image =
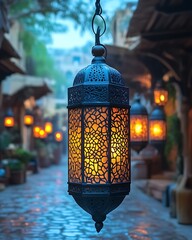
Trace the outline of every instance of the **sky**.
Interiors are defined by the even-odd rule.
[[[56,33],[52,34],[52,43],[47,44],[48,48],[51,48],[66,49],[66,48],[70,49],[71,48],[84,46],[88,41],[94,41],[94,34],[90,31],[88,30],[82,33],[82,32],[79,26],[79,28],[75,28],[74,25],[75,25],[72,21],[68,20],[62,21],[64,22],[68,29],[66,32],[62,33]],[[126,4],[125,3],[129,1],[127,0],[101,0],[101,4],[103,9],[107,9],[107,13],[112,16],[117,8],[121,7]],[[108,44],[112,43],[112,38],[108,36],[107,35],[107,39],[103,37],[104,43]],[[137,0],[130,0],[133,1],[137,2]],[[91,28],[91,22],[90,24],[90,30]],[[122,6],[122,2],[124,3]],[[91,1],[95,2],[94,0]],[[93,6],[95,7],[94,3]],[[103,17],[105,17],[104,14]]]

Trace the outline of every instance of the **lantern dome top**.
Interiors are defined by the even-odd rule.
[[[138,96],[134,101],[131,107],[130,114],[133,115],[148,115],[146,108],[141,104],[140,99]]]
[[[150,120],[165,120],[166,118],[166,117],[163,107],[159,106],[156,106],[153,110],[150,116]]]
[[[106,50],[105,50],[104,46],[100,45],[97,45],[92,48],[92,53],[94,57],[92,61],[91,65],[90,65],[83,69],[78,72],[74,80],[73,86],[79,85],[90,84],[102,84],[107,83],[120,86],[125,86],[124,81],[120,73],[115,69],[107,65],[106,62],[105,57],[103,56]]]

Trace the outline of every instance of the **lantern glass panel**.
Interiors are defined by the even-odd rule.
[[[150,120],[149,127],[150,136],[150,140],[165,140],[166,138],[166,124],[164,120]]]
[[[163,89],[155,89],[154,92],[154,100],[155,104],[162,106],[166,104],[168,100],[168,91],[167,91]]]
[[[13,127],[15,123],[14,118],[15,117],[10,116],[6,116],[4,119],[4,126],[10,128],[8,127]]]
[[[92,108],[86,108],[84,111],[84,168],[84,181],[87,183],[98,183],[103,184],[108,182],[108,137],[109,139],[108,130],[108,119],[109,111],[107,107],[94,107]]]
[[[111,111],[111,182],[114,183],[118,183],[127,182],[130,180],[129,171],[129,159],[128,161],[129,153],[128,145],[129,137],[129,128],[128,113],[128,109],[114,108],[112,108]]]
[[[144,141],[148,141],[148,116],[144,115],[135,115],[130,117],[130,125],[131,141],[137,142]]]
[[[29,126],[33,124],[34,120],[33,116],[29,115],[25,115],[24,118],[24,124]]]
[[[68,174],[69,178],[69,182],[78,183],[82,183],[81,164],[81,123],[82,109],[74,108],[76,109],[70,109],[69,112],[69,158],[69,172]]]

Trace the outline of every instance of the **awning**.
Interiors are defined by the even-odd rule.
[[[141,56],[141,58],[152,74],[155,80],[159,72],[160,78],[168,74],[177,81],[182,81],[184,85],[192,88],[191,71],[192,60],[191,56],[192,42],[192,1],[180,0],[164,1],[166,0],[139,0],[138,4],[129,25],[127,35],[127,42],[134,53]]]
[[[35,99],[39,99],[47,94],[52,92],[45,79],[38,77],[21,75],[19,74],[14,74],[6,79],[6,81],[4,81],[2,85],[3,99],[3,104],[6,105],[6,101],[8,100],[9,104],[13,106],[14,105],[24,103],[22,102],[31,96],[34,96]]]
[[[11,75],[15,73],[25,74],[25,73],[20,67],[15,64],[17,63],[11,62],[13,61],[7,59],[5,60],[0,59],[0,82],[6,78],[6,77]]]
[[[0,49],[0,59],[14,58],[20,59],[20,56],[19,55],[8,39],[5,37],[3,37],[3,39]]]

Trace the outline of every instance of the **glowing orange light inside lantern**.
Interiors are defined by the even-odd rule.
[[[130,127],[131,137],[131,141],[135,141],[148,140],[148,120],[147,116],[142,115],[139,115],[135,116],[131,116]]]
[[[24,118],[24,123],[26,126],[30,126],[34,123],[34,119],[32,115],[25,115]]]
[[[33,135],[35,138],[39,138],[39,133],[41,129],[39,126],[34,126],[33,131]]]
[[[52,134],[53,128],[52,123],[50,122],[46,122],[45,125],[45,129],[46,133],[50,134],[51,132]]]
[[[44,129],[40,129],[39,134],[39,138],[44,139],[47,137],[47,134],[45,130]]]
[[[55,139],[57,142],[61,142],[63,139],[63,134],[62,133],[58,131],[58,132],[55,133]]]
[[[6,116],[4,119],[4,125],[7,129],[8,128],[14,127],[15,121],[14,122],[14,117],[10,116]]]
[[[167,103],[168,99],[168,92],[166,90],[162,89],[155,89],[154,92],[154,100],[155,104],[160,105],[158,106],[163,106]]]
[[[152,120],[154,121],[150,121],[150,140],[164,140],[166,137],[166,125],[165,121],[161,120]]]

